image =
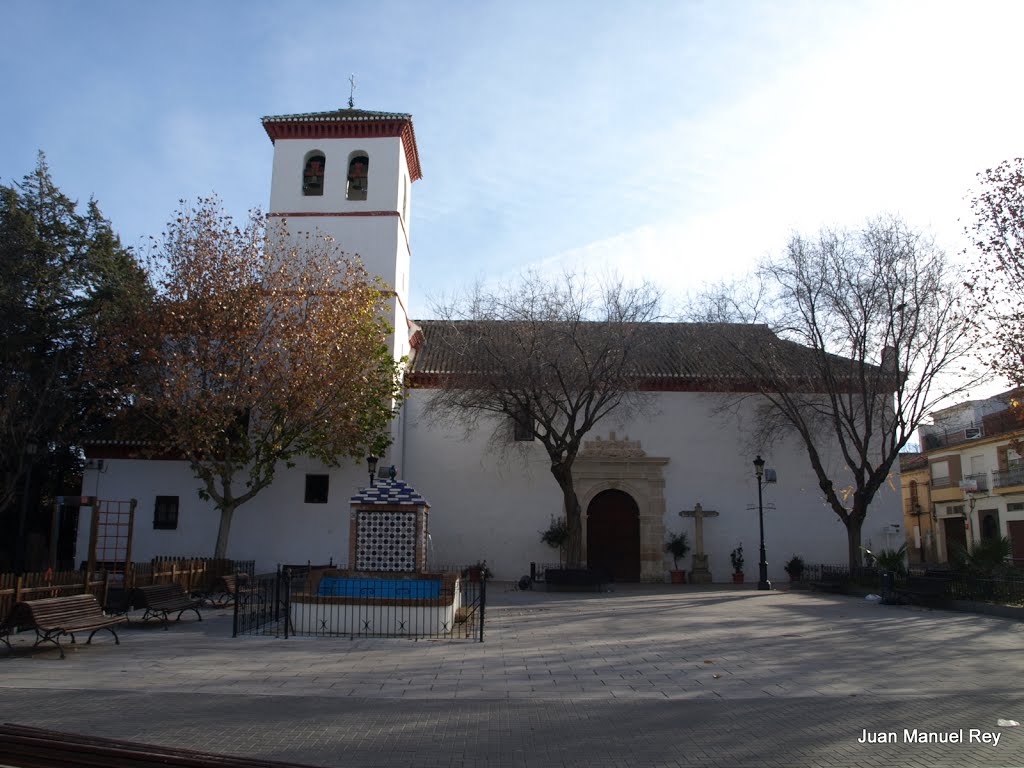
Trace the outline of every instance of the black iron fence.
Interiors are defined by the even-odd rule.
[[[909,573],[899,574],[893,573],[888,577],[886,572],[876,566],[867,566],[851,569],[847,566],[822,564],[807,564],[803,570],[801,581],[822,584],[834,583],[874,590],[882,594],[888,591],[913,591],[925,583],[940,584],[942,589],[933,589],[931,597],[992,603],[1006,605],[1024,605],[1024,569],[1006,568],[991,574],[980,574],[943,567],[927,566],[911,566]]]
[[[458,568],[422,574],[366,574],[353,572],[340,565],[307,565],[281,566],[273,573],[256,575],[237,584],[234,602],[233,635],[267,635],[287,638],[293,635],[360,637],[399,637],[483,641],[487,579],[471,568]]]
[[[805,564],[800,580],[810,582],[846,582],[857,585],[870,586],[879,584],[880,572],[878,568],[873,566],[862,566],[851,569],[849,566],[828,564]]]
[[[1024,605],[1024,573],[1009,572],[988,577],[964,573],[949,573],[948,596],[953,599],[966,600],[1017,606]]]

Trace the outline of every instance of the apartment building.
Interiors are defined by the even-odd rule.
[[[905,456],[901,461],[904,514],[912,562],[948,562],[959,546],[969,550],[979,541],[1006,536],[1012,541],[1014,563],[1024,568],[1024,402],[1024,389],[1018,388],[990,398],[963,403],[932,413],[932,424],[919,428],[921,454]],[[920,539],[915,539],[915,526]]]

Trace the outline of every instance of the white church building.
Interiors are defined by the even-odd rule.
[[[412,386],[393,425],[393,443],[379,464],[382,484],[393,466],[397,480],[412,487],[429,505],[429,566],[460,566],[484,560],[496,578],[514,580],[529,572],[530,563],[557,563],[558,553],[540,542],[540,533],[563,514],[561,492],[550,472],[548,457],[539,443],[527,443],[512,453],[494,449],[489,428],[467,437],[463,429],[432,424],[426,417],[431,377],[443,365],[430,338],[440,331],[440,321],[414,320],[407,313],[414,263],[410,246],[412,185],[422,174],[411,115],[349,109],[263,118],[263,125],[274,146],[269,218],[286,220],[292,233],[319,231],[333,236],[346,252],[359,254],[366,268],[395,288],[390,313],[395,358],[409,356]],[[726,412],[717,407],[730,395],[717,392],[699,362],[708,355],[699,324],[660,325],[667,354],[648,414],[623,424],[609,416],[588,439],[575,464],[574,479],[583,514],[585,561],[612,569],[618,581],[665,582],[673,562],[663,547],[669,533],[684,530],[695,544],[695,520],[679,514],[698,505],[718,515],[703,519],[703,545],[714,582],[731,581],[730,552],[742,544],[747,582],[757,582],[759,537],[758,484],[752,461],[760,452],[778,480],[763,487],[764,534],[770,580],[785,581],[784,563],[796,553],[809,562],[846,563],[847,531],[824,501],[802,444],[783,442],[768,449],[751,445],[749,436],[755,405],[753,398]],[[299,460],[293,468],[280,468],[274,483],[234,513],[228,557],[256,561],[257,572],[271,570],[279,563],[348,563],[351,499],[369,484],[366,463],[327,467],[313,460]],[[103,500],[137,500],[131,531],[131,558],[136,562],[158,556],[211,556],[216,540],[220,513],[197,494],[199,484],[186,462],[147,454],[141,444],[123,441],[96,441],[88,447],[82,494]],[[863,543],[870,548],[898,547],[903,540],[898,477],[878,494],[863,527]],[[78,530],[76,561],[89,557],[90,513],[83,509]],[[830,462],[840,483],[843,465],[837,455]]]

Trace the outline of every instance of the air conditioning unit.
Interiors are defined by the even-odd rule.
[[[967,439],[976,439],[982,437],[982,429],[977,427],[971,427],[964,430],[966,440]]]

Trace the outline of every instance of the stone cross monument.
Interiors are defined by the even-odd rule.
[[[708,566],[708,556],[704,553],[703,538],[703,525],[705,517],[718,517],[718,511],[704,510],[700,503],[696,503],[693,510],[683,510],[678,513],[680,517],[693,518],[695,522],[695,546],[692,560],[691,583],[696,584],[711,583],[712,579]]]

